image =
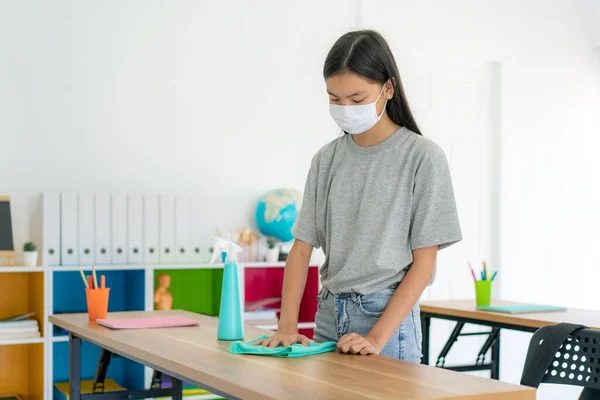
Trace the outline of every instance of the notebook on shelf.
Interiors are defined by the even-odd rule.
[[[277,320],[277,311],[273,309],[261,309],[254,311],[248,311],[244,312],[244,321],[269,320]]]
[[[18,315],[2,319],[0,319],[0,322],[8,322],[25,320],[29,319],[29,318],[34,316],[36,314],[33,312],[32,312],[20,315]],[[0,399],[2,398],[1,396]]]
[[[178,316],[170,316],[166,317],[134,318],[112,319],[108,318],[104,319],[98,319],[96,323],[111,329],[142,329],[161,328],[182,327],[195,326],[199,325],[198,321],[189,318]]]
[[[514,305],[482,306],[477,307],[478,310],[514,314],[536,313],[566,311],[566,307],[548,305],[534,304],[516,304]]]
[[[10,321],[6,321],[0,322],[0,341],[8,340],[41,338],[41,336],[37,320],[12,320]]]
[[[25,339],[29,339],[40,338],[41,336],[40,332],[38,331],[33,331],[29,332],[0,332],[0,340],[6,340]]]
[[[10,321],[0,322],[0,329],[18,329],[37,328],[38,324],[37,320],[22,320],[18,321]]]

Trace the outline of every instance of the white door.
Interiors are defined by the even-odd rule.
[[[466,263],[469,259],[475,268],[481,268],[482,260],[486,260],[490,268],[497,268],[500,262],[498,253],[499,219],[498,215],[499,155],[498,134],[499,128],[500,64],[490,63],[411,75],[402,73],[405,88],[418,124],[423,134],[440,145],[446,153],[451,171],[463,237],[463,241],[439,253],[435,283],[424,292],[422,299],[474,299],[474,283]],[[468,363],[472,365],[485,337],[465,337],[455,344],[448,358],[447,365]],[[434,364],[438,355],[455,323],[433,320],[431,330],[430,363]],[[464,330],[476,330],[471,325]],[[496,281],[494,291],[499,293]],[[489,372],[483,372],[482,376],[489,376]]]

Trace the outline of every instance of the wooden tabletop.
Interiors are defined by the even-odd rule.
[[[571,308],[564,311],[536,313],[517,314],[513,314],[485,311],[477,310],[475,300],[437,300],[435,301],[421,301],[420,306],[421,312],[445,316],[460,317],[492,322],[514,325],[532,329],[537,329],[543,326],[565,322],[579,324],[587,326],[593,329],[600,329],[600,311],[594,310],[575,309]],[[514,305],[522,303],[508,301],[494,300],[491,305]]]
[[[217,319],[184,311],[142,312],[110,313],[108,318],[121,318],[181,315],[200,321],[197,327],[137,330],[111,330],[88,321],[87,314],[66,314],[50,316],[50,322],[82,338],[130,359],[171,374],[181,379],[233,397],[245,399],[422,399],[535,399],[535,390],[530,388],[380,356],[357,356],[332,353],[293,359],[287,359],[229,354],[230,343],[216,340]],[[247,340],[272,332],[246,326],[246,336]]]

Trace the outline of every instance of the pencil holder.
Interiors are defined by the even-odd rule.
[[[86,288],[86,296],[89,321],[96,321],[97,319],[101,319],[106,318],[108,310],[109,293],[110,289],[108,288],[104,288],[92,289]]]
[[[475,280],[476,302],[476,306],[490,306],[491,302],[492,286],[492,280]]]

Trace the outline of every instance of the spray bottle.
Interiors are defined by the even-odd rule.
[[[221,238],[215,238],[215,246],[211,263],[212,265],[220,255],[225,252],[224,269],[218,327],[217,338],[220,340],[242,340],[244,337],[243,320],[239,276],[239,267],[237,261],[237,254],[243,250],[241,247],[232,241]]]

